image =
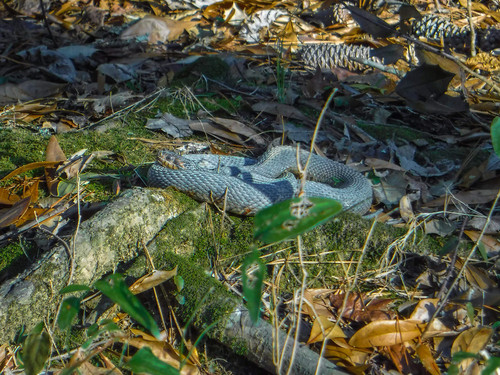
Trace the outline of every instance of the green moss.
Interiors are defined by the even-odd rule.
[[[18,167],[29,163],[43,161],[45,156],[45,149],[48,142],[48,137],[42,136],[26,129],[12,129],[4,128],[0,130],[0,177],[8,173]]]
[[[172,269],[177,266],[179,275],[184,279],[184,289],[179,293],[186,298],[185,303],[177,307],[177,317],[181,319],[185,323],[191,320],[195,326],[205,328],[213,323],[217,323],[217,328],[215,328],[209,333],[210,337],[216,338],[223,334],[221,330],[225,325],[225,320],[227,317],[239,303],[238,299],[231,293],[219,282],[215,279],[208,276],[205,271],[199,264],[193,263],[191,259],[176,254],[165,248],[165,253],[157,263],[157,267],[161,269]]]
[[[0,248],[0,275],[14,275],[22,271],[25,267],[33,262],[38,253],[38,250],[34,242],[25,240],[22,237],[18,240],[10,243]],[[1,280],[4,277],[0,277]]]

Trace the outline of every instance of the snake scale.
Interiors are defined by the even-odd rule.
[[[258,159],[208,154],[193,154],[181,156],[166,150],[161,151],[156,162],[149,168],[148,181],[150,186],[159,188],[174,187],[198,200],[217,204],[222,207],[225,200],[225,209],[229,212],[245,215],[253,215],[258,211],[275,203],[297,196],[300,189],[300,181],[292,174],[298,172],[297,163],[297,148],[289,146],[272,147]],[[312,153],[307,172],[307,179],[304,189],[306,197],[325,197],[338,200],[346,210],[362,214],[369,209],[372,199],[372,190],[370,182],[361,174],[345,165]],[[309,152],[304,150],[298,150],[300,165],[305,165]]]

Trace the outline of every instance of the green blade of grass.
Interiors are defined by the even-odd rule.
[[[242,276],[243,294],[247,302],[247,306],[251,319],[254,324],[258,321],[260,309],[262,287],[265,274],[265,267],[262,261],[260,260],[258,252],[255,250],[246,257],[243,263]]]
[[[265,243],[271,243],[293,238],[332,218],[342,212],[342,206],[338,201],[327,198],[312,197],[310,198],[295,198],[287,200],[266,208],[258,212],[255,218],[254,227],[254,238]]]
[[[127,365],[133,372],[138,373],[147,373],[153,375],[178,375],[180,374],[179,370],[157,358],[148,347],[143,347],[128,361]]]
[[[100,280],[95,283],[95,287],[114,302],[118,304],[121,308],[140,324],[152,333],[157,338],[159,338],[159,329],[153,318],[140,302],[138,298],[130,292],[130,291],[123,280],[123,277],[119,274],[113,274],[102,280]]]
[[[50,342],[49,335],[43,329],[43,322],[41,322],[35,326],[29,334],[24,343],[22,353],[22,357],[25,371],[27,375],[36,375],[41,372],[50,354]]]

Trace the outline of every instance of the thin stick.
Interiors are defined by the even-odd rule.
[[[469,253],[468,257],[465,260],[458,274],[443,299],[439,304],[437,308],[432,316],[429,321],[422,335],[423,338],[431,325],[432,320],[439,314],[444,307],[452,292],[462,275],[465,271],[468,263],[474,255],[486,230],[489,225],[492,216],[497,203],[500,197],[500,188],[490,209],[490,210],[482,230],[479,236],[475,242],[473,247]]]

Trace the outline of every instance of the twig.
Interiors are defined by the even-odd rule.
[[[455,266],[458,250],[459,244],[464,232],[465,227],[468,221],[466,217],[462,224],[458,238],[457,244],[454,249],[453,252],[452,256],[450,260],[450,263],[446,272],[446,276],[440,289],[436,297],[434,297],[438,300],[440,300],[443,296],[445,292],[448,282],[449,282],[455,268]]]
[[[43,0],[39,0],[40,5],[45,26],[47,29],[49,35],[56,48],[58,47],[58,44],[55,39],[52,33],[47,17],[45,7]]]
[[[393,74],[400,78],[402,78],[405,74],[405,73],[399,70],[382,64],[368,59],[357,58],[355,57],[351,57],[352,60],[364,65],[374,68],[378,69],[387,73]]]
[[[467,12],[468,12],[467,16],[469,24],[470,32],[470,40],[471,50],[470,52],[472,57],[476,56],[476,50],[475,41],[476,35],[474,27],[472,15],[471,0],[467,0]]]
[[[495,208],[498,201],[500,197],[500,188],[490,209],[490,210],[482,230],[479,236],[475,242],[473,247],[469,253],[468,257],[464,261],[458,274],[454,280],[448,291],[444,297],[440,302],[428,323],[421,336],[424,337],[426,332],[428,331],[431,326],[431,323],[444,307],[452,292],[462,275],[465,271],[468,263],[472,258],[474,256],[475,252],[479,245],[482,238],[488,227]]]
[[[424,49],[429,51],[440,55],[447,58],[447,59],[451,60],[457,64],[468,73],[484,82],[500,94],[500,87],[491,80],[475,72],[466,66],[460,59],[453,56],[445,52],[421,42],[421,41],[410,36],[404,36],[407,40],[413,43],[417,44]]]
[[[122,114],[123,113],[132,109],[139,105],[139,104],[147,101],[154,97],[158,97],[167,89],[163,88],[156,91],[142,99],[123,108],[104,118],[84,128],[83,128],[78,131],[90,129],[95,127],[106,121],[108,121]]]

